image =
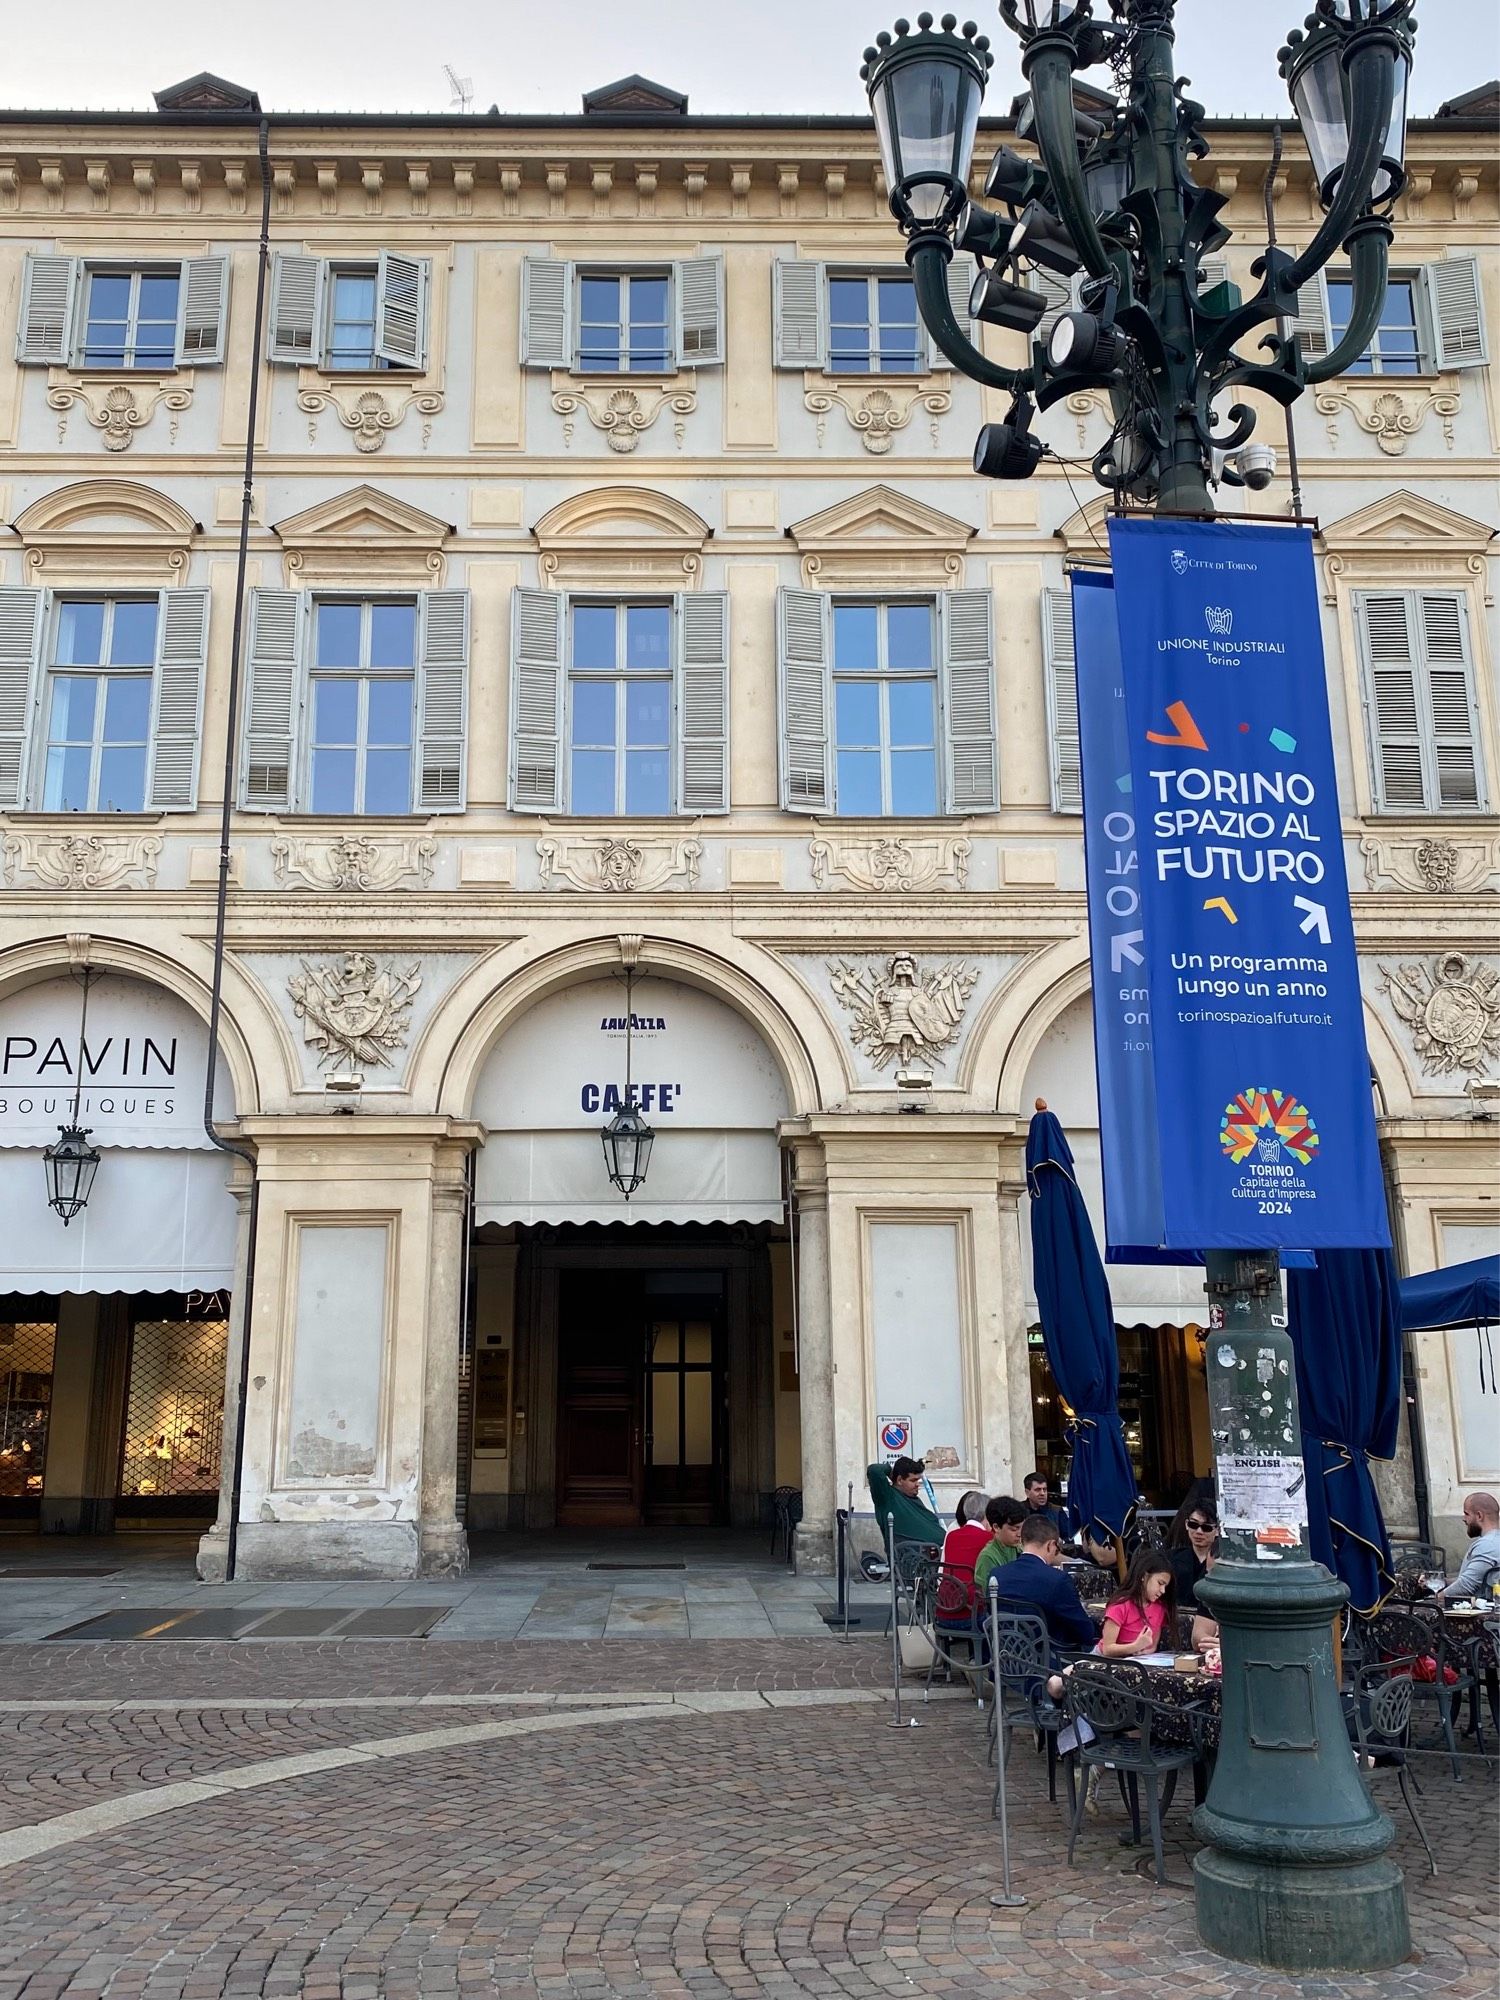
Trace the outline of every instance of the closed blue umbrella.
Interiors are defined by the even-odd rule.
[[[1060,1392],[1073,1413],[1070,1433],[1073,1455],[1069,1484],[1070,1505],[1080,1529],[1101,1540],[1110,1535],[1122,1540],[1135,1503],[1136,1485],[1118,1412],[1119,1371],[1112,1302],[1089,1216],[1076,1182],[1073,1156],[1058,1121],[1039,1098],[1028,1132],[1026,1163],[1031,1205],[1033,1276],[1047,1357]]]
[[[1400,1285],[1390,1250],[1319,1250],[1315,1269],[1288,1274],[1289,1331],[1294,1342],[1312,1554],[1346,1583],[1354,1610],[1373,1614],[1394,1586],[1389,1541],[1368,1460],[1395,1457],[1402,1404]]]

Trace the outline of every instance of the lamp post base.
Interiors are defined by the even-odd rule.
[[[1280,1866],[1207,1848],[1194,1859],[1197,1928],[1200,1939],[1210,1949],[1226,1957],[1296,1973],[1332,1968],[1372,1972],[1398,1965],[1410,1956],[1412,1946],[1401,1872],[1387,1857],[1352,1865]]]

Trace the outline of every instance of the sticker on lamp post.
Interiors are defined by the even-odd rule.
[[[877,1419],[880,1449],[892,1455],[902,1455],[909,1451],[912,1439],[912,1419],[907,1416],[882,1416]]]

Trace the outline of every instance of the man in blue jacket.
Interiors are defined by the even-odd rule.
[[[1000,1577],[1002,1608],[1024,1607],[1042,1616],[1053,1646],[1079,1651],[1092,1650],[1096,1640],[1095,1628],[1071,1580],[1059,1570],[1060,1544],[1058,1528],[1048,1514],[1032,1513],[1022,1524],[1020,1553]]]

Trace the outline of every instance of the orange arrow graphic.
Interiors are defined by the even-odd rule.
[[[1174,726],[1175,733],[1169,734],[1147,731],[1147,740],[1156,744],[1185,747],[1207,752],[1208,746],[1186,704],[1179,700],[1167,706],[1165,713]]]
[[[1237,924],[1237,916],[1227,898],[1219,897],[1203,901],[1203,907],[1204,911],[1213,910],[1221,911],[1231,924]]]

